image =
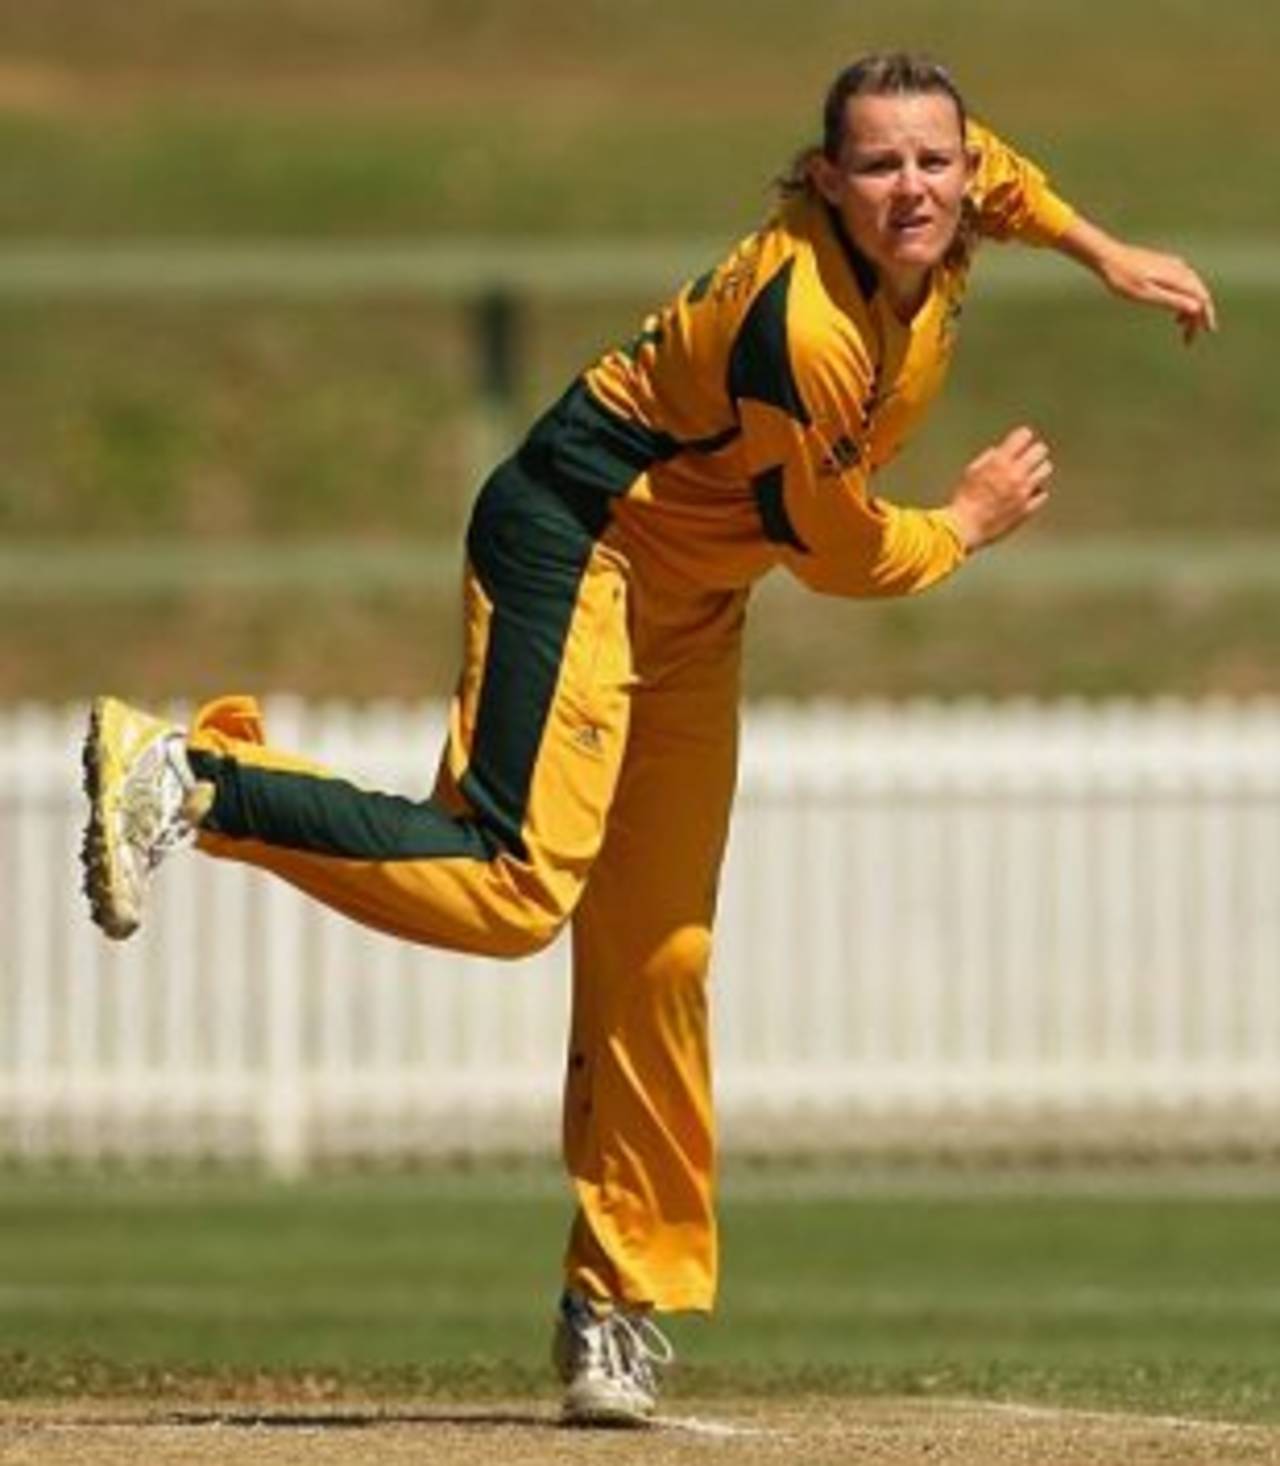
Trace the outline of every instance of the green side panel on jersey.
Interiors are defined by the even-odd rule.
[[[788,259],[757,295],[740,326],[729,357],[727,383],[728,393],[734,402],[749,399],[775,406],[803,425],[809,425],[810,416],[801,399],[792,367],[787,336],[787,310],[794,259]]]
[[[672,458],[681,447],[671,436],[611,412],[596,400],[579,379],[532,428],[518,455],[521,467],[534,477],[612,497],[624,496],[637,478],[656,462]]]
[[[624,497],[639,476],[656,463],[668,461],[683,452],[712,453],[726,446],[741,432],[736,422],[704,438],[683,440],[616,413],[597,400],[580,378],[533,427],[516,457],[522,470],[533,478],[554,484],[563,496],[575,492],[608,497]]]
[[[786,507],[784,489],[784,469],[776,465],[751,479],[751,485],[765,536],[772,543],[787,544],[804,553],[808,553],[808,548],[797,534]]]

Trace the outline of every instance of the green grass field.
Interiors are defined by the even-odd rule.
[[[723,1208],[725,1260],[721,1308],[712,1320],[676,1319],[672,1329],[682,1361],[672,1385],[681,1395],[834,1393],[977,1397],[1255,1420],[1279,1420],[1280,1195],[1268,1190],[1219,1195],[1153,1179],[1134,1187],[1051,1180],[1040,1189],[979,1177],[871,1183],[831,1166],[729,1171]],[[322,1180],[287,1186],[234,1178],[102,1180],[8,1174],[0,1210],[0,1394],[7,1396],[365,1393],[375,1396],[549,1394],[544,1358],[567,1202],[554,1174],[533,1166],[468,1170]]]
[[[1224,14],[1204,0],[1166,0],[1155,28],[1148,7],[1130,0],[1108,7],[1105,25],[1065,0],[1014,10],[996,0],[976,0],[961,10],[940,0],[808,0],[791,8],[760,0],[624,5],[608,0],[548,0],[533,11],[506,0],[421,5],[413,0],[321,0],[302,9],[279,0],[143,0],[126,10],[89,13],[75,0],[51,0],[38,7],[8,6],[0,17],[0,102],[7,117],[0,139],[8,181],[0,232],[11,236],[288,235],[343,237],[489,232],[719,234],[749,215],[765,181],[814,130],[822,90],[839,64],[866,49],[897,45],[930,50],[954,68],[975,107],[1050,155],[1074,191],[1129,227],[1252,234],[1280,226],[1280,202],[1265,184],[1280,127],[1268,100],[1280,19],[1268,6]]]
[[[1268,185],[1280,138],[1267,70],[1280,42],[1280,11],[1258,6],[1230,16],[1200,0],[1163,4],[1157,28],[1139,0],[1109,6],[1104,27],[1064,0],[1013,10],[994,1],[894,0],[618,5],[614,0],[462,3],[145,0],[123,9],[56,1],[0,12],[0,241],[382,240],[738,237],[767,209],[769,178],[813,131],[821,90],[842,60],[872,45],[921,46],[951,63],[977,109],[1048,164],[1064,192],[1116,227],[1155,241],[1246,239],[1264,252],[1280,234],[1280,195]],[[42,545],[194,544],[211,551],[354,536],[375,546],[454,543],[473,475],[462,414],[475,372],[460,307],[406,298],[372,302],[7,301],[2,306],[0,533],[6,553],[39,557]],[[1166,323],[1089,296],[1045,301],[985,298],[980,279],[966,317],[955,379],[937,416],[883,486],[903,499],[936,502],[968,455],[1021,418],[1037,422],[1055,443],[1060,488],[1042,531],[1057,546],[1100,533],[1257,541],[1280,532],[1275,473],[1280,433],[1270,399],[1278,300],[1265,292],[1224,288],[1222,337],[1185,354]],[[1048,588],[1031,597],[961,590],[905,608],[836,608],[799,596],[752,640],[749,688],[767,694],[1275,692],[1280,686],[1280,622],[1274,590],[1190,587],[1113,589],[1100,601]],[[49,593],[33,612],[0,580],[0,697],[78,698],[110,677],[135,696],[198,696],[232,683],[322,695],[442,694],[451,682],[457,613],[437,582],[414,591],[328,580],[297,596],[193,588],[161,605],[117,596],[94,611],[95,638],[76,635],[87,607]],[[525,304],[521,416],[534,413],[603,345],[632,333],[648,298]],[[340,626],[317,658],[310,627]]]

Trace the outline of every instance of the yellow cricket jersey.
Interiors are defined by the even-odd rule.
[[[613,517],[621,533],[676,576],[711,589],[742,588],[780,562],[815,590],[848,596],[905,595],[933,584],[960,564],[964,551],[947,511],[901,507],[871,493],[870,476],[896,453],[923,417],[947,375],[968,260],[936,267],[927,299],[909,323],[901,322],[878,289],[875,269],[850,241],[835,211],[816,196],[788,199],[773,218],[645,323],[637,340],[600,358],[534,428],[520,455],[525,466],[560,483],[614,495]],[[1042,245],[1059,237],[1074,216],[1038,169],[977,124],[970,124],[968,141],[981,156],[971,190],[978,234]]]

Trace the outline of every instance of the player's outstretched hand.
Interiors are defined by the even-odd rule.
[[[1216,332],[1218,325],[1216,306],[1208,286],[1193,267],[1176,255],[1119,240],[1079,216],[1057,242],[1058,249],[1092,269],[1113,293],[1124,299],[1163,309],[1174,315],[1187,345],[1201,332]]]
[[[1134,245],[1117,245],[1101,260],[1099,271],[1109,288],[1123,298],[1165,309],[1173,313],[1182,331],[1184,341],[1189,345],[1200,331],[1217,331],[1216,309],[1210,290],[1194,269],[1178,256]]]
[[[972,551],[999,540],[1016,529],[1046,504],[1053,467],[1049,447],[1033,429],[1023,425],[1011,431],[997,444],[982,452],[967,465],[950,498],[948,509],[967,550]]]

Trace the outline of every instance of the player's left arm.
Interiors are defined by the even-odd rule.
[[[1178,256],[1118,239],[1090,221],[1056,193],[1041,169],[986,127],[972,119],[967,123],[966,142],[970,157],[971,178],[969,192],[978,232],[983,236],[1052,248],[1091,270],[1120,298],[1164,309],[1173,314],[1188,344],[1201,332],[1217,330],[1217,313],[1211,291],[1195,269]]]
[[[1176,255],[1119,240],[1077,213],[1065,231],[1054,242],[1054,248],[1092,271],[1120,298],[1162,309],[1173,314],[1187,345],[1202,331],[1217,331],[1217,313],[1211,290],[1194,268]]]

